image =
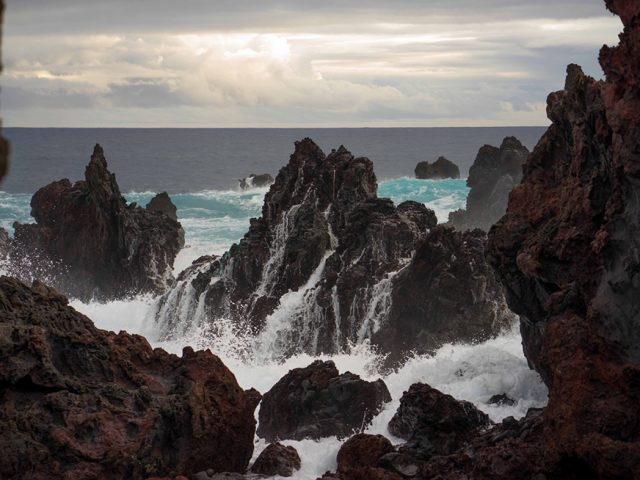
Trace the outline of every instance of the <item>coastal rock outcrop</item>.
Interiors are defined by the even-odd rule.
[[[150,346],[143,337],[122,332],[117,334],[96,329],[91,320],[67,305],[67,299],[37,280],[30,288],[13,278],[0,277],[0,434],[0,477],[13,479],[90,478],[118,479],[188,475],[203,470],[244,472],[252,455],[255,426],[254,410],[260,399],[259,392],[242,390],[233,375],[218,358],[208,351],[195,352],[186,347],[181,358]]]
[[[368,382],[349,372],[340,375],[333,361],[323,361],[317,360],[307,367],[293,369],[275,384],[270,391],[264,394],[259,411],[259,421],[257,435],[271,442],[286,439],[301,440],[307,438],[316,439],[333,436],[343,438],[368,425],[379,412],[384,404],[392,400],[385,383],[380,379],[374,382]]]
[[[261,218],[252,219],[248,233],[222,257],[195,266],[182,276],[176,289],[162,299],[158,317],[167,335],[180,331],[181,325],[231,319],[240,334],[265,335],[259,342],[274,355],[284,357],[300,353],[319,354],[346,351],[351,345],[369,341],[383,353],[393,353],[393,362],[401,361],[408,351],[430,352],[449,340],[473,341],[497,334],[514,317],[505,307],[504,297],[482,254],[485,241],[472,234],[461,235],[450,229],[436,231],[436,215],[422,204],[409,201],[396,206],[391,200],[377,197],[377,184],[372,162],[366,158],[356,158],[342,146],[326,155],[311,139],[298,141],[288,164],[282,168],[265,198]]]
[[[479,228],[486,232],[505,213],[510,191],[521,181],[523,165],[529,154],[528,149],[522,145],[520,141],[514,137],[506,137],[499,148],[488,145],[483,146],[479,151],[473,165],[470,169],[466,185],[471,188],[467,198],[466,210],[460,210],[450,213],[449,220],[451,224],[460,230]]]
[[[446,179],[450,178],[455,179],[460,178],[460,171],[457,165],[444,157],[440,156],[435,162],[431,163],[427,162],[428,161],[418,163],[415,168],[415,175],[417,179]]]
[[[337,474],[341,480],[374,479],[401,480],[403,477],[394,473],[390,472],[379,467],[379,462],[380,458],[395,451],[390,441],[382,435],[373,435],[361,433],[353,436],[342,445],[337,456]]]
[[[301,468],[301,460],[295,448],[291,446],[285,446],[279,443],[272,443],[265,448],[260,454],[254,463],[251,467],[250,472],[267,476],[277,476],[289,477],[293,476],[295,472]]]
[[[399,408],[389,423],[389,432],[395,436],[408,441],[399,451],[425,461],[435,455],[445,455],[453,453],[463,446],[473,434],[491,424],[490,418],[469,402],[456,400],[449,395],[444,394],[426,384],[417,383],[412,385],[402,396]]]
[[[184,231],[175,218],[175,208],[166,194],[160,194],[150,202],[147,210],[132,204],[128,205],[121,194],[114,175],[109,172],[102,148],[97,144],[85,172],[85,180],[73,184],[66,179],[51,183],[34,194],[31,201],[32,213],[36,224],[15,224],[13,273],[23,279],[32,279],[36,271],[39,278],[44,278],[65,294],[85,300],[93,298],[108,300],[145,292],[162,293],[173,283],[172,268],[175,257],[184,244]]]
[[[239,180],[239,185],[242,190],[246,190],[252,188],[261,188],[266,187],[270,185],[274,182],[274,178],[269,174],[264,174],[258,175],[254,174],[250,174],[249,176]]]

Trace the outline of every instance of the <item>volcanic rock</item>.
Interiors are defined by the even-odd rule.
[[[0,227],[0,261],[6,258],[10,255],[12,248],[12,243],[8,233],[4,228]]]
[[[121,195],[114,175],[109,172],[102,148],[97,144],[85,173],[85,180],[72,184],[66,179],[51,183],[34,194],[31,201],[32,212],[37,224],[15,224],[15,244],[14,273],[22,278],[45,277],[65,293],[84,300],[94,298],[108,300],[144,292],[163,293],[173,282],[171,271],[175,257],[184,244],[184,231],[175,219],[170,200],[161,194],[150,202],[150,209],[143,209],[134,204],[128,205]]]
[[[291,477],[295,471],[299,470],[301,466],[301,460],[295,448],[291,446],[285,446],[279,443],[272,443],[265,448],[260,454],[252,466],[250,470],[253,473],[269,476],[276,476]]]
[[[467,200],[466,210],[459,210],[450,214],[449,219],[451,224],[460,230],[479,228],[486,231],[505,213],[510,192],[520,181],[522,177],[522,167],[529,154],[528,149],[522,145],[520,141],[514,137],[506,137],[499,148],[488,145],[483,146],[479,151],[469,173],[467,184],[470,190]]]
[[[379,412],[384,404],[391,400],[387,387],[381,379],[374,382],[368,382],[349,372],[340,375],[333,362],[317,360],[307,367],[290,370],[272,389],[264,395],[259,411],[258,436],[271,442],[284,439],[301,440],[307,438],[316,439],[333,436],[343,438],[367,426]]]
[[[441,156],[434,163],[424,162],[419,162],[415,168],[415,175],[417,179],[446,179],[451,178],[455,179],[460,178],[460,172],[459,168],[456,164]]]
[[[150,211],[155,211],[160,212],[177,222],[178,221],[177,212],[177,207],[174,205],[169,196],[166,192],[161,192],[152,198],[152,200],[146,205],[146,209]]]
[[[408,440],[401,450],[413,457],[425,460],[435,455],[444,455],[452,453],[459,449],[469,438],[473,433],[492,424],[488,416],[480,411],[469,402],[457,400],[425,384],[413,384],[402,396],[398,410],[389,423],[389,430],[394,436]]]
[[[176,325],[188,325],[197,313],[213,324],[231,319],[237,331],[258,335],[275,327],[278,332],[270,332],[267,348],[274,355],[282,358],[301,353],[316,354],[346,352],[351,346],[369,340],[384,353],[394,352],[390,361],[401,362],[409,350],[432,351],[447,341],[472,341],[496,335],[514,316],[504,308],[504,297],[484,259],[484,244],[472,235],[462,236],[448,229],[431,236],[438,222],[434,213],[418,202],[405,202],[396,206],[391,200],[376,198],[377,185],[372,163],[368,158],[356,158],[342,146],[326,156],[312,140],[298,141],[289,163],[282,169],[265,197],[261,218],[251,220],[249,232],[221,258],[211,261],[210,268],[203,264],[182,276],[176,288],[162,299],[158,320],[168,334],[176,330]]]
[[[394,451],[390,441],[381,435],[372,435],[361,433],[352,437],[342,445],[337,455],[338,473],[342,479],[359,478],[395,478],[389,477],[389,473],[378,467],[378,460],[384,455]]]
[[[258,175],[254,174],[250,174],[249,176],[239,180],[239,185],[242,190],[246,190],[252,188],[260,188],[265,187],[271,185],[274,181],[273,177],[269,174],[264,174]]]
[[[261,397],[256,391],[242,391],[232,373],[209,351],[196,352],[186,347],[181,358],[150,346],[143,337],[122,332],[118,334],[97,329],[90,320],[67,305],[67,299],[38,281],[30,288],[13,278],[0,277],[0,450],[0,478],[23,479],[78,478],[139,478],[187,475],[209,468],[215,470],[244,472],[252,455],[255,426],[254,410]]]

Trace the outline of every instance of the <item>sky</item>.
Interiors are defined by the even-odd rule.
[[[595,78],[603,77],[596,58],[602,44],[616,45],[622,22],[605,9],[603,0],[178,0],[7,0],[2,50],[4,69],[0,82],[0,103],[4,126],[79,127],[411,127],[548,125],[545,111],[547,94],[563,87],[567,63],[578,63]]]

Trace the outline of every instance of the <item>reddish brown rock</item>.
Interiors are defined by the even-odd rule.
[[[121,195],[114,175],[109,172],[102,148],[97,144],[85,172],[85,180],[73,184],[66,179],[51,183],[37,191],[31,199],[32,214],[37,224],[15,224],[15,245],[12,272],[24,279],[45,278],[65,294],[86,300],[94,298],[106,300],[147,292],[162,293],[173,283],[172,270],[174,259],[184,244],[184,231],[172,215],[163,213],[169,209],[170,200],[155,197],[148,210],[127,203]]]
[[[388,439],[381,435],[373,435],[361,433],[348,439],[341,447],[337,456],[338,472],[347,472],[353,469],[368,467],[377,467],[379,458],[384,455],[394,451],[392,444]]]
[[[317,360],[307,367],[293,369],[277,382],[271,390],[264,395],[259,412],[259,423],[257,434],[268,441],[288,439],[300,440],[307,438],[316,439],[333,436],[343,438],[367,426],[382,408],[383,404],[389,402],[391,398],[387,388],[383,381],[368,382],[349,372],[340,374],[332,361],[324,361]]]
[[[252,466],[250,470],[253,473],[269,476],[277,476],[290,477],[294,475],[294,472],[301,468],[301,460],[295,448],[291,446],[285,446],[279,443],[272,443],[265,448],[260,454]]]
[[[121,332],[117,334],[96,329],[90,320],[67,305],[67,299],[38,281],[30,288],[15,279],[0,277],[0,432],[0,478],[45,480],[55,478],[93,479],[161,477],[192,474],[209,467],[215,471],[245,471],[252,454],[255,427],[254,410],[260,399],[258,392],[241,390],[233,375],[216,356],[207,351],[184,350],[182,358],[151,347],[143,337]]]

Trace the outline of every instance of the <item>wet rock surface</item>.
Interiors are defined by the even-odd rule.
[[[444,157],[439,157],[434,163],[422,162],[418,163],[415,169],[415,176],[419,179],[448,179],[450,178],[455,179],[460,178],[460,171],[457,165]]]
[[[3,454],[0,458],[0,477],[14,479],[87,478],[139,478],[187,475],[203,470],[244,472],[252,455],[255,424],[254,411],[261,396],[255,391],[242,391],[232,374],[219,359],[208,351],[195,352],[186,347],[181,358],[150,346],[143,337],[122,332],[117,334],[96,329],[90,320],[67,305],[67,299],[38,281],[29,288],[15,279],[0,276],[0,444]]]
[[[184,231],[175,218],[170,200],[162,194],[152,200],[147,210],[132,204],[128,205],[121,195],[114,175],[109,172],[102,148],[97,144],[85,172],[85,180],[73,184],[66,179],[51,183],[36,192],[30,201],[35,224],[15,224],[13,274],[26,280],[36,277],[47,280],[65,294],[85,300],[93,299],[110,300],[145,292],[162,293],[173,283],[172,270],[174,259],[184,244]]]
[[[459,401],[448,395],[442,393],[426,384],[417,383],[412,385],[402,396],[399,408],[389,423],[388,429],[392,435],[407,440],[406,444],[401,447],[400,452],[425,461],[436,455],[445,455],[453,453],[459,449],[475,434],[482,429],[491,425],[489,417],[469,402]],[[407,463],[401,460],[394,457],[396,462]]]
[[[484,244],[472,234],[463,236],[450,230],[433,231],[438,223],[434,212],[417,202],[405,202],[396,206],[390,199],[377,198],[377,185],[372,162],[366,158],[356,158],[342,146],[326,156],[311,139],[298,141],[288,164],[282,169],[265,197],[261,219],[252,219],[248,233],[221,258],[194,269],[179,282],[180,293],[171,292],[163,298],[159,320],[168,332],[176,330],[176,318],[187,325],[198,311],[203,313],[199,320],[213,323],[231,319],[240,333],[257,335],[269,328],[278,330],[270,339],[270,351],[283,357],[303,353],[314,354],[347,352],[351,345],[369,340],[383,353],[395,352],[389,361],[400,362],[411,349],[421,352],[432,351],[448,340],[472,341],[491,337],[514,318],[504,307],[504,296],[482,254]]]
[[[295,448],[291,446],[285,446],[279,443],[272,443],[265,448],[260,454],[250,469],[250,473],[261,474],[267,476],[275,476],[292,477],[295,472],[301,468],[301,460]]]
[[[467,184],[470,189],[467,200],[466,210],[459,210],[450,214],[449,219],[451,224],[458,230],[467,230],[479,228],[487,232],[492,225],[505,214],[510,191],[519,183],[522,177],[522,168],[529,154],[528,149],[522,145],[520,141],[514,137],[506,137],[499,148],[488,145],[483,146],[479,151],[473,165],[470,169]]]
[[[307,367],[292,370],[274,385],[270,391],[264,394],[259,412],[258,436],[271,442],[286,439],[301,440],[307,438],[316,439],[333,436],[344,438],[368,425],[384,404],[391,400],[389,392],[383,381],[368,382],[349,372],[340,374],[332,361],[323,361],[317,360]]]
[[[269,174],[262,174],[258,175],[254,174],[250,174],[249,176],[239,180],[239,185],[242,190],[246,190],[252,188],[261,188],[266,187],[270,185],[274,182],[274,178]]]

